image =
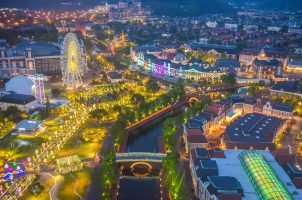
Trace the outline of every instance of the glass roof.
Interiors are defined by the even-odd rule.
[[[253,150],[255,151],[245,151],[238,155],[240,161],[254,188],[260,200],[269,200],[273,199],[280,200],[292,200],[292,197],[273,169],[260,152]]]

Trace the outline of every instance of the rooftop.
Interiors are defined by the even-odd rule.
[[[115,71],[111,72],[108,72],[107,75],[112,79],[122,79],[122,74],[121,74],[117,72],[113,72]]]
[[[236,60],[219,59],[218,59],[215,63],[215,67],[222,68],[240,68],[240,62]]]
[[[277,90],[282,91],[294,93],[302,93],[302,85],[297,83],[298,82],[288,81],[282,81],[284,82],[279,82],[274,85],[271,89],[273,90]]]
[[[22,120],[22,121],[18,123],[15,127],[15,129],[22,130],[30,130],[28,131],[34,130],[40,126],[43,122],[43,120]]]
[[[284,111],[289,112],[293,112],[294,109],[293,106],[292,106],[288,104],[282,103],[278,103],[274,105],[273,105],[272,109]]]
[[[206,137],[204,136],[206,135],[200,134],[189,134],[187,137],[188,144],[189,143],[206,143],[204,144],[208,143],[208,141]]]
[[[233,142],[245,142],[250,143],[248,142],[265,143],[272,143],[274,139],[275,134],[278,130],[279,128],[284,122],[283,120],[275,117],[267,116],[260,114],[254,113],[252,114],[247,114],[240,118],[239,118],[227,127],[225,136],[227,140],[229,140]]]
[[[275,59],[273,60],[259,60],[256,58],[253,62],[253,64],[264,66],[269,67],[282,66],[282,63],[279,61]]]
[[[255,190],[259,199],[261,200],[280,199],[288,200],[293,199],[289,192],[285,186],[277,175],[274,170],[264,157],[263,154],[258,151],[242,151],[238,156],[239,159]]]
[[[217,190],[225,190],[223,191],[230,190],[237,190],[242,191],[242,187],[240,183],[236,178],[228,176],[209,176],[208,179],[211,185]]]
[[[6,95],[1,98],[0,97],[0,102],[4,103],[17,104],[21,105],[25,105],[32,102],[37,99],[35,97],[31,95],[15,94],[8,94],[10,95]]]
[[[210,158],[216,161],[218,166],[219,176],[229,176],[237,178],[240,182],[244,192],[244,198],[242,199],[249,200],[257,200],[259,199],[256,191],[252,184],[248,176],[240,162],[239,156],[242,152],[246,152],[246,150],[224,150],[225,158]],[[256,150],[262,154],[264,160],[270,165],[272,169],[276,174],[276,175],[288,191],[290,194],[294,195],[294,200],[302,200],[302,189],[297,189],[294,185],[289,177],[284,170],[278,163],[269,151],[263,150]],[[266,180],[265,178],[260,180]]]

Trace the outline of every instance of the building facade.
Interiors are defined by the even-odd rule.
[[[24,39],[14,47],[8,47],[4,46],[0,47],[0,78],[8,78],[19,75],[31,75],[35,74],[54,75],[61,75],[61,48],[60,43],[58,44],[51,43],[45,42],[40,42]],[[83,43],[81,41],[82,63],[83,68],[81,72],[85,73],[87,72],[87,68],[86,51]]]

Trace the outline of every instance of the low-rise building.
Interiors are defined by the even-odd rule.
[[[35,109],[37,106],[37,100],[34,96],[30,95],[16,94],[9,94],[5,95],[0,98],[0,108],[5,110],[6,109],[10,106],[15,106],[19,108],[19,109],[23,111],[27,111]]]
[[[275,84],[275,85],[271,87],[270,91],[271,95],[276,95],[281,96],[286,95],[290,97],[290,96],[294,97],[294,96],[302,98],[302,84],[296,83],[298,82],[288,81],[282,81],[284,82],[279,82]]]
[[[108,80],[112,83],[116,83],[123,82],[124,80],[122,74],[118,73],[119,72],[111,71],[113,72],[108,72],[107,75]]]
[[[215,67],[219,68],[221,72],[232,73],[236,73],[236,74],[240,72],[240,62],[236,60],[219,59],[215,61]]]
[[[252,68],[254,77],[259,78],[267,79],[271,79],[274,77],[281,76],[283,72],[283,66],[281,62],[277,60],[259,60],[256,58],[252,63]]]
[[[263,115],[264,114],[251,113],[253,114],[247,114],[239,118],[230,124],[227,128],[223,137],[222,141],[225,147],[229,149],[259,149],[263,150],[265,149],[274,150],[276,147],[275,142],[276,136],[285,122],[283,120],[275,117]]]
[[[225,157],[211,157],[210,160],[202,161],[205,163],[210,163],[210,161],[214,161],[209,169],[215,169],[218,174],[216,175],[212,175],[213,170],[203,170],[206,167],[201,167],[202,164],[194,163],[199,166],[195,168],[191,168],[191,170],[198,170],[200,167],[205,173],[201,173],[200,177],[198,177],[197,186],[193,189],[197,189],[194,193],[198,199],[203,200],[246,200],[283,199],[290,200],[302,198],[302,190],[295,186],[291,179],[269,151],[263,150],[254,150],[250,151],[246,150],[224,150]],[[200,174],[195,173],[197,177]],[[217,166],[218,170],[214,168]],[[209,172],[209,174],[204,174]]]
[[[25,119],[20,122],[13,128],[12,133],[13,135],[24,134],[28,134],[33,135],[38,131],[40,130],[42,123],[43,125],[43,120],[27,120]]]
[[[297,73],[301,74],[302,72],[302,61],[298,60],[292,60],[287,64],[286,69],[286,71],[293,73]]]
[[[284,67],[287,64],[288,60],[288,53],[283,50],[272,49],[268,48],[249,48],[251,49],[246,49],[242,50],[239,56],[239,60],[241,64],[241,65],[250,66],[251,66],[253,62],[255,59],[262,60],[277,60],[281,62]]]

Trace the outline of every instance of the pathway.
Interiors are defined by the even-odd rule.
[[[77,176],[76,178],[75,175],[72,173],[70,173],[70,176],[76,181],[75,185],[73,189],[74,194],[78,197],[79,197],[80,200],[84,200],[84,198],[78,193],[76,189],[77,189],[79,183],[78,182]]]
[[[46,174],[48,174],[54,178],[55,179],[55,183],[51,189],[50,188],[49,194],[50,200],[59,200],[57,196],[58,193],[64,181],[64,177],[59,175],[57,176],[53,176],[52,174],[48,173]]]

